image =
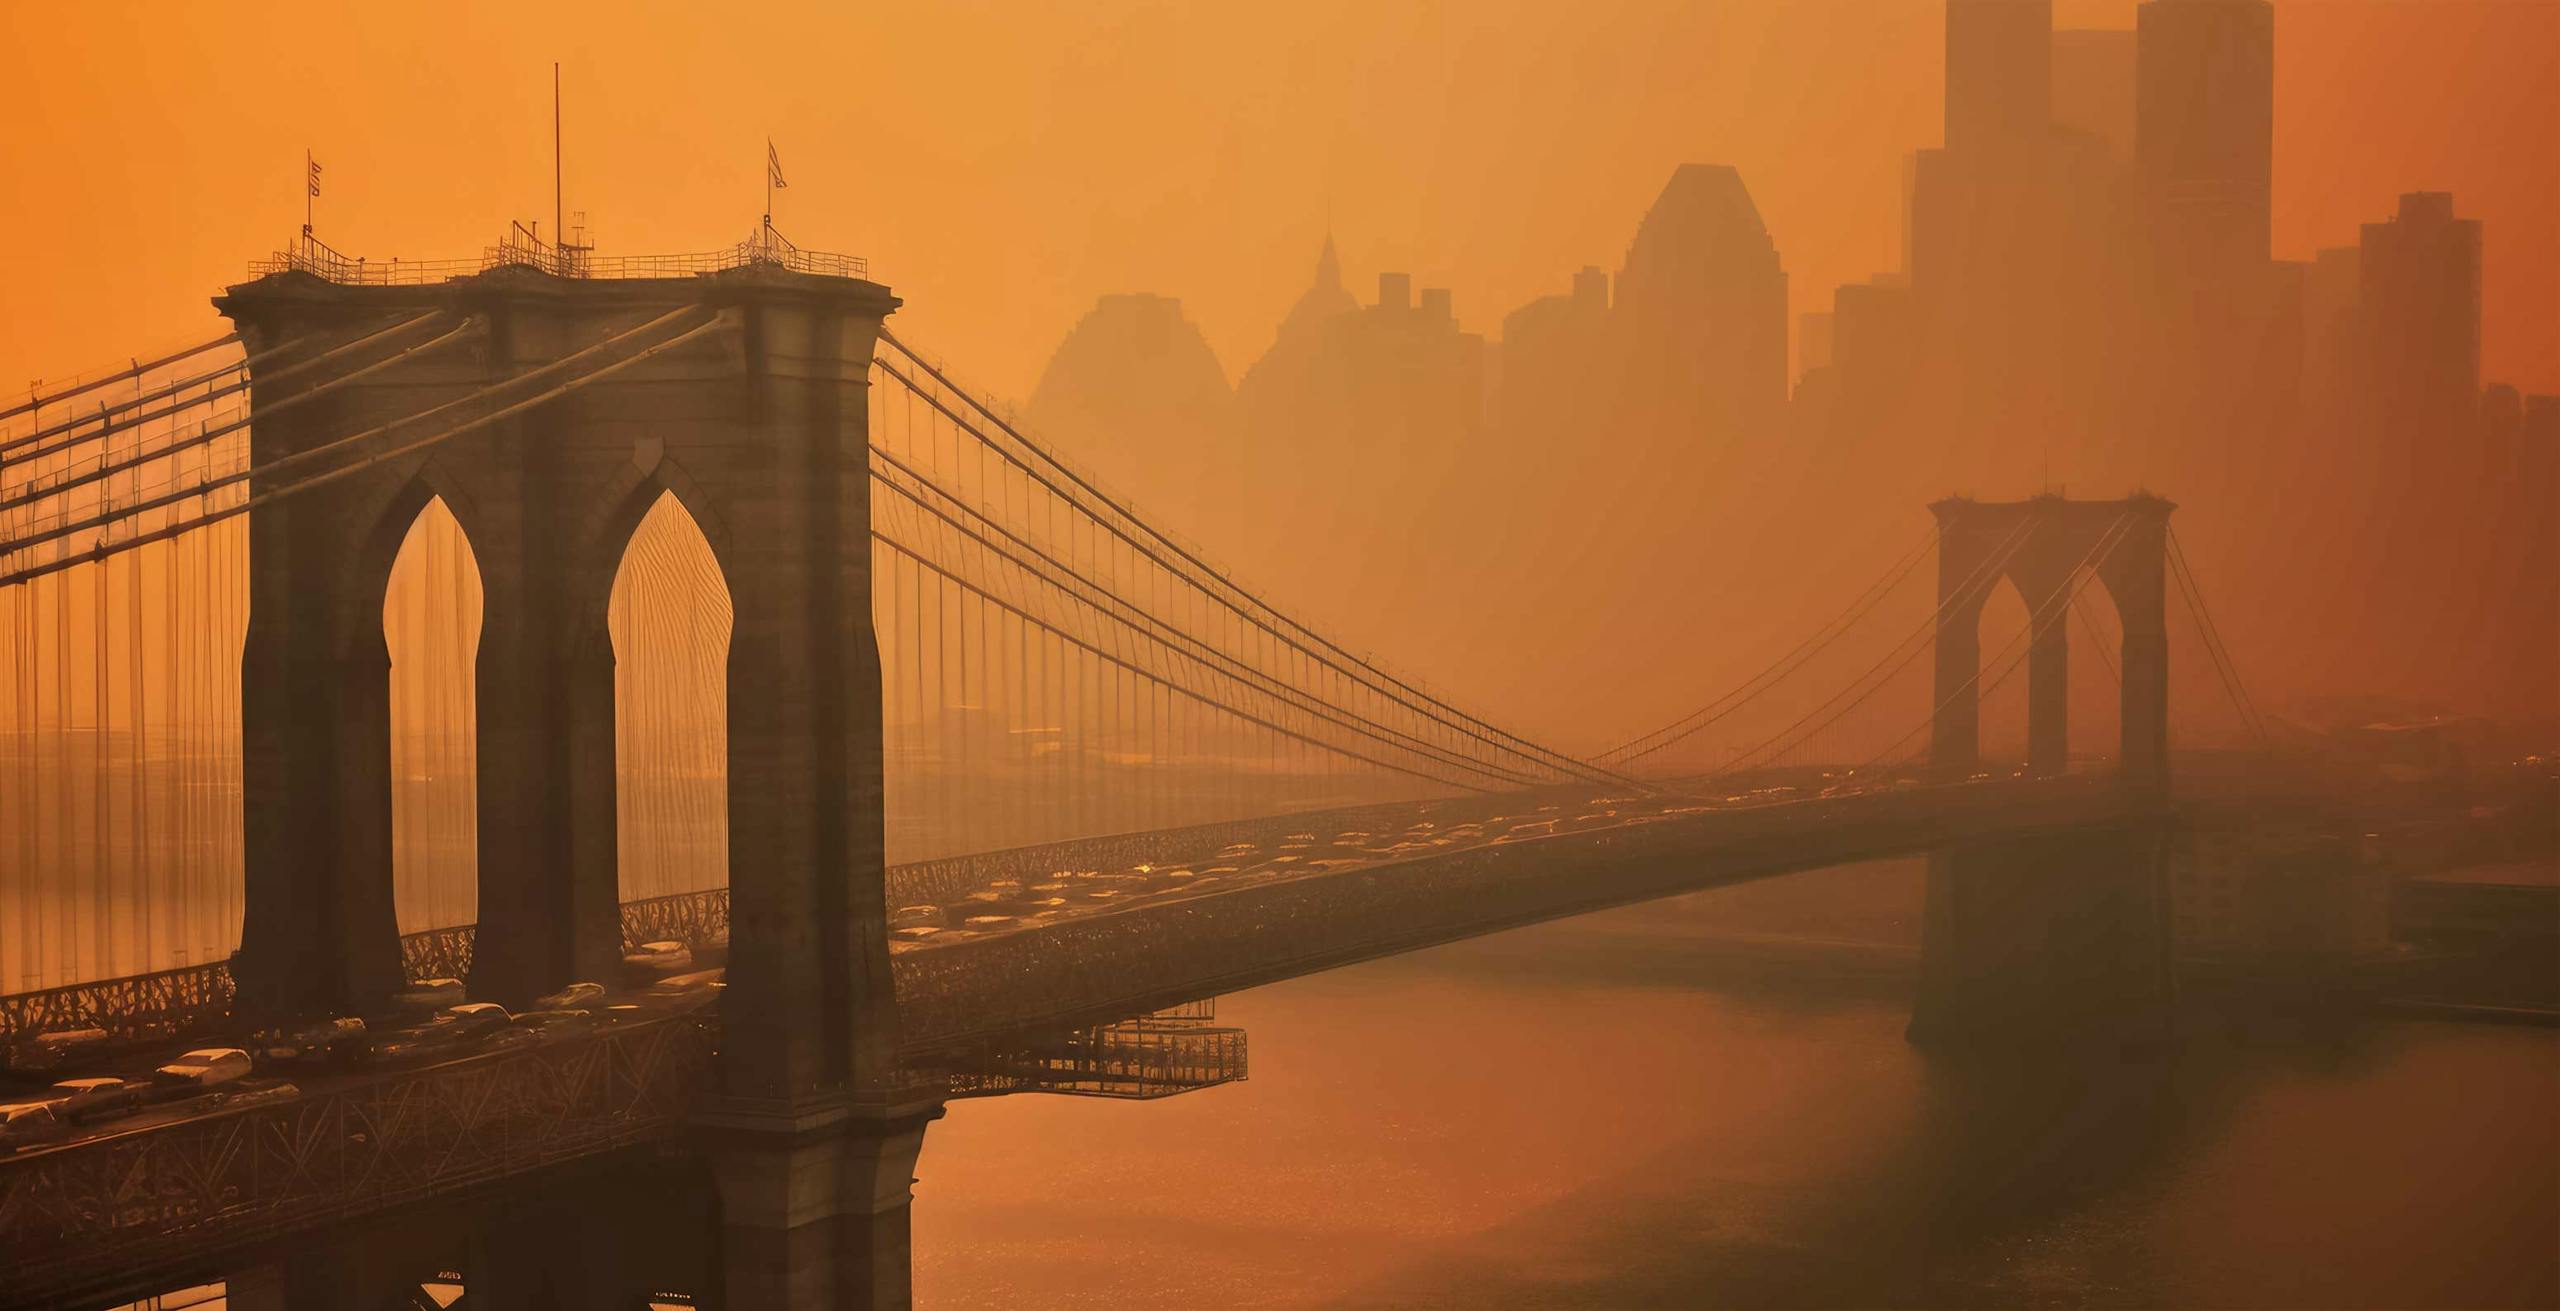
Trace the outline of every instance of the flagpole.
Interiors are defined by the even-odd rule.
[[[306,216],[302,234],[308,239],[312,234],[313,228],[313,209],[312,200],[316,192],[312,181],[314,161],[310,149],[306,146],[306,168],[303,188],[305,192]]]

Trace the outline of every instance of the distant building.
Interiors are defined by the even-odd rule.
[[[2275,15],[2268,0],[2146,0],[2137,11],[2135,162],[2157,249],[2170,268],[2207,280],[2248,272],[2269,259]]]
[[[1746,438],[1780,433],[1788,390],[1786,277],[1774,244],[1737,170],[1725,165],[1680,165],[1638,227],[1617,280],[1615,314],[1624,365],[1623,396],[1634,421],[1677,441]]]
[[[1192,517],[1202,501],[1231,497],[1238,475],[1235,400],[1220,361],[1176,298],[1141,293],[1105,295],[1070,331],[1053,353],[1024,413],[1032,430],[1142,504],[1163,509],[1186,532],[1199,526]]]
[[[1890,431],[1896,415],[1908,412],[1919,354],[1918,325],[1912,294],[1902,278],[1885,276],[1861,283],[1845,284],[1834,291],[1831,364],[1835,394],[1835,432],[1850,438]]]
[[[2362,360],[2375,394],[2376,415],[2386,439],[2440,441],[2472,424],[2480,391],[2481,227],[2478,221],[2457,218],[2450,193],[2420,192],[2403,195],[2393,219],[2363,225],[2359,269],[2359,302],[2363,341]]]
[[[1275,354],[1293,342],[1308,341],[1322,333],[1335,320],[1358,309],[1358,303],[1344,285],[1336,245],[1329,233],[1321,249],[1316,269],[1307,289],[1294,304],[1279,328]]]
[[[1830,311],[1808,311],[1798,316],[1796,366],[1799,376],[1806,372],[1829,365],[1832,361],[1833,347],[1834,313]]]
[[[2131,163],[2136,147],[2136,33],[2130,30],[2058,29],[2052,33],[2051,76],[2051,116],[2054,126],[2084,134],[2105,145],[2116,162]]]
[[[2195,959],[2272,964],[2344,962],[2378,957],[2390,947],[2392,890],[2387,871],[2362,857],[2354,844],[2343,839],[2225,832],[2200,834],[2172,865],[2173,937],[2180,955]]]
[[[2402,990],[2426,999],[2551,1013],[2560,1012],[2560,872],[2545,858],[2458,867],[2400,880],[2392,887],[2391,918],[2394,937],[2419,952]]]
[[[1918,355],[1910,372],[1916,387],[1900,427],[1926,435],[1946,457],[1933,472],[1943,481],[2014,486],[2019,471],[2037,468],[2045,451],[2109,447],[2109,433],[2124,423],[2119,396],[2136,346],[2122,309],[2128,298],[2123,166],[2101,132],[2058,128],[2057,44],[2048,0],[1948,0],[1945,145],[1913,156],[1907,186],[1907,265]]]
[[[1459,331],[1447,289],[1424,288],[1417,303],[1409,273],[1381,273],[1378,303],[1362,308],[1344,287],[1335,245],[1327,238],[1311,283],[1282,322],[1272,348],[1247,370],[1237,389],[1250,430],[1304,433],[1308,421],[1342,419],[1371,435],[1446,434],[1471,429],[1481,420],[1482,338]]]
[[[2545,447],[2560,443],[2560,396],[2548,394],[2529,394],[2522,399],[2521,436],[2524,441],[2544,443]]]
[[[1307,453],[1338,436],[1358,449],[1385,441],[1406,454],[1445,447],[1482,423],[1485,351],[1481,337],[1460,331],[1448,290],[1425,287],[1417,300],[1409,273],[1380,273],[1378,302],[1362,308],[1341,288],[1338,262],[1328,241],[1312,285],[1292,309],[1270,351],[1248,369],[1237,390],[1247,429],[1256,437],[1292,443]]]
[[[1413,538],[1420,507],[1439,500],[1485,426],[1486,348],[1480,335],[1461,331],[1448,290],[1424,287],[1417,296],[1409,273],[1381,273],[1377,303],[1362,307],[1343,289],[1338,259],[1328,239],[1311,283],[1282,324],[1271,349],[1247,370],[1237,389],[1246,484],[1252,489],[1237,513],[1264,516],[1255,531],[1264,560],[1286,557],[1315,576],[1343,577],[1362,568],[1366,551]],[[1309,507],[1322,507],[1322,522],[1307,519]]]
[[[2312,433],[2333,444],[2346,440],[2362,422],[2367,408],[2364,391],[2368,380],[2361,359],[2359,251],[2354,247],[2335,247],[2319,250],[2303,272],[2301,304],[2302,358],[2298,374],[2302,417]]]
[[[1804,314],[1800,334],[1805,363],[1794,398],[1797,435],[1841,455],[1875,449],[1862,439],[1907,426],[1917,348],[1913,303],[1905,278],[1890,274],[1835,288],[1832,310]]]
[[[1586,428],[1594,417],[1595,388],[1602,387],[1612,365],[1612,324],[1608,273],[1597,267],[1585,267],[1573,277],[1570,293],[1540,297],[1504,317],[1497,357],[1494,405],[1497,425],[1510,439],[1506,449],[1526,450],[1531,442]]]
[[[1950,152],[1971,156],[2032,158],[2042,152],[2049,138],[2054,92],[2052,0],[1947,0],[1945,11],[1945,146]]]

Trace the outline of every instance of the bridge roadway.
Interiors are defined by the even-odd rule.
[[[905,1062],[923,1088],[1008,1043],[1515,926],[1773,875],[1981,840],[2149,823],[2166,807],[2099,774],[1816,795],[1791,791],[1699,798],[1560,791],[1388,805],[1062,843],[902,866],[891,877],[899,924],[892,944]],[[716,990],[697,986],[644,992],[602,1024],[533,1034],[439,1064],[306,1080],[296,1097],[126,1120],[86,1137],[22,1150],[0,1166],[0,1306],[131,1290],[159,1277],[214,1273],[220,1253],[678,1132],[717,1048]]]
[[[987,1041],[1098,1022],[1520,925],[1788,872],[1917,852],[1962,842],[2157,819],[2167,804],[2124,789],[2108,774],[1815,794],[1808,790],[1701,798],[1562,791],[1418,803],[1027,848],[921,867],[900,891],[915,901],[1015,916],[973,932],[968,924],[892,943],[904,1048],[915,1062]],[[1078,905],[1079,888],[1096,883],[1127,890]]]

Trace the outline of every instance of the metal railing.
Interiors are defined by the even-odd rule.
[[[400,944],[404,980],[413,984],[432,979],[467,979],[471,970],[476,933],[473,924],[439,928],[403,935]]]
[[[862,257],[802,249],[767,225],[732,246],[710,251],[672,254],[598,257],[588,248],[531,241],[513,235],[485,249],[477,260],[416,261],[393,259],[378,261],[344,254],[305,233],[292,245],[248,266],[252,278],[298,270],[340,285],[431,285],[505,268],[523,268],[565,278],[604,280],[688,277],[759,265],[818,276],[868,278],[868,262]]]
[[[105,979],[0,996],[0,1043],[66,1030],[99,1028],[120,1039],[175,1038],[213,1031],[229,1020],[236,988],[227,960],[151,973]],[[624,903],[621,909],[621,935],[626,951],[646,942],[674,940],[696,949],[727,938],[730,891],[722,887]],[[467,924],[407,933],[399,939],[403,978],[411,983],[438,978],[467,979],[472,965],[476,926]]]
[[[625,952],[651,942],[676,941],[696,950],[713,943],[726,941],[729,931],[730,894],[727,886],[625,902],[621,908],[621,933]]]
[[[101,1029],[122,1038],[181,1037],[223,1022],[230,1016],[235,988],[227,961],[209,963],[0,996],[0,1041],[58,1031]]]
[[[1241,1028],[1214,1025],[1214,1002],[1204,999],[1120,1022],[1055,1034],[1026,1045],[983,1048],[952,1064],[946,1072],[948,1095],[956,1098],[1038,1093],[1149,1101],[1248,1079],[1248,1038]]]

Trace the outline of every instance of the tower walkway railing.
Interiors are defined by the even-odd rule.
[[[604,280],[686,277],[763,264],[793,272],[835,277],[868,278],[870,266],[864,257],[803,249],[770,227],[762,227],[734,245],[710,251],[601,257],[584,247],[558,245],[513,235],[485,249],[477,260],[376,260],[346,255],[307,233],[289,247],[248,265],[252,278],[297,270],[342,285],[432,285],[501,268],[524,268],[569,278]]]

